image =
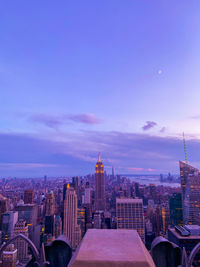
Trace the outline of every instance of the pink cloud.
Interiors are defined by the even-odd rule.
[[[101,122],[101,120],[94,115],[92,114],[80,114],[76,115],[73,115],[69,117],[69,119],[75,122],[77,122],[87,124],[97,124]]]
[[[151,172],[156,170],[154,169],[149,168],[148,167],[147,171]]]

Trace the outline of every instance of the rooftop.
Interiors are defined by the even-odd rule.
[[[117,198],[116,201],[116,203],[143,203],[142,199],[140,199],[134,198],[136,199],[128,198]]]
[[[168,231],[171,231],[177,238],[182,239],[199,239],[200,241],[200,235],[195,235],[183,236],[177,232],[174,228],[169,228]]]
[[[136,230],[125,230],[89,229],[86,234],[81,243],[79,248],[73,257],[69,265],[69,266],[74,267],[88,267],[92,266],[99,267],[117,267],[155,267],[155,266],[151,257],[140,238]]]

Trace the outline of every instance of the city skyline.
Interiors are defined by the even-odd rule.
[[[90,0],[70,2],[36,1],[28,3],[24,0],[19,3],[12,3],[12,9],[9,3],[1,3],[0,16],[1,29],[0,46],[0,84],[1,88],[0,111],[0,177],[40,177],[46,174],[50,176],[81,175],[92,173],[97,153],[101,152],[105,170],[109,172],[114,165],[116,173],[155,174],[171,172],[178,173],[178,161],[184,159],[182,132],[185,132],[189,163],[199,168],[200,131],[198,125],[200,120],[199,105],[200,92],[198,87],[199,83],[200,55],[199,51],[200,39],[200,23],[199,19],[200,3],[196,1],[176,1],[170,0],[165,3],[157,0],[147,3],[128,0],[125,4],[120,1],[108,1],[94,2]]]

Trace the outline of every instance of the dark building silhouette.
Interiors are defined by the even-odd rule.
[[[2,217],[3,213],[7,212],[8,210],[8,199],[0,195],[0,231],[2,228]]]
[[[172,197],[171,197],[169,201],[170,215],[170,223],[173,225],[182,225],[183,223],[183,218],[182,201],[182,197],[180,193],[174,193]]]

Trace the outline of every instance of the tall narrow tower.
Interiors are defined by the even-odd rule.
[[[70,242],[72,246],[73,249],[77,247],[80,241],[81,237],[81,231],[79,226],[77,223],[77,198],[75,190],[72,187],[71,189],[68,183],[65,199],[64,202],[64,225],[63,230],[64,234]]]
[[[95,171],[95,208],[96,210],[100,210],[104,211],[105,209],[105,183],[104,168],[103,163],[102,163],[100,158],[100,154],[99,152],[98,162],[97,160]]]

